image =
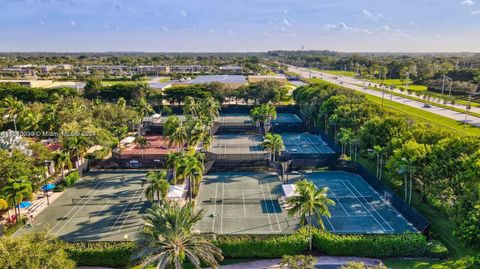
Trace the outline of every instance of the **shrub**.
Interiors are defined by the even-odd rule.
[[[132,242],[80,242],[78,243],[68,243],[65,249],[70,259],[75,260],[78,266],[91,266],[114,267],[125,267],[129,262],[134,250],[135,246]]]
[[[447,258],[449,253],[448,250],[445,245],[444,245],[439,241],[435,240],[431,240],[433,241],[428,242],[427,247],[427,256],[431,258],[441,259],[445,259]]]
[[[259,236],[246,235],[228,236],[219,236],[214,243],[217,246],[222,249],[223,256],[227,258],[278,258],[287,255],[294,255],[304,253],[308,248],[308,241],[307,237],[304,233],[298,232],[291,235]]]
[[[79,178],[79,173],[78,171],[74,171],[65,176],[64,182],[67,187],[72,187],[74,184]]]
[[[322,231],[316,230],[313,236],[314,247],[318,250],[327,254],[327,255],[340,256],[357,256],[381,258],[386,257],[417,257],[425,255],[427,248],[427,242],[425,237],[418,233],[407,233],[396,235],[337,235]]]

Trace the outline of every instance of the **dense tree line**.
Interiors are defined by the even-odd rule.
[[[410,119],[398,114],[389,112],[367,101],[364,95],[326,83],[297,88],[294,93],[294,99],[300,106],[302,115],[309,126],[322,128],[340,143],[347,158],[355,160],[360,156],[371,159],[377,163],[377,176],[381,176],[381,170],[385,169],[402,191],[407,202],[411,202],[413,192],[419,192],[424,202],[430,203],[441,209],[459,225],[455,232],[465,243],[479,247],[480,220],[478,211],[480,203],[480,139],[476,137],[461,136],[423,122]]]

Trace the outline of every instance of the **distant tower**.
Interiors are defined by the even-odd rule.
[[[302,45],[301,48],[302,52],[304,49],[304,45]]]

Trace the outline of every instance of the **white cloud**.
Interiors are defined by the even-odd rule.
[[[286,28],[282,27],[278,28],[279,31],[286,32]]]
[[[71,26],[75,27],[77,25],[75,21],[74,20],[70,20],[70,22]]]
[[[236,33],[231,30],[228,30],[227,33],[231,35],[234,35]]]
[[[286,37],[293,38],[299,37],[298,36],[298,35],[294,33],[287,33],[283,35]]]
[[[269,20],[268,23],[270,25],[274,25],[274,22],[271,20]]]
[[[114,28],[118,31],[120,30],[120,27],[118,25]]]
[[[386,25],[385,25],[381,27],[381,30],[387,32],[391,31],[391,30],[390,26]]]
[[[362,15],[367,18],[374,20],[378,20],[384,17],[382,14],[378,13],[373,13],[368,10],[364,9],[363,11],[362,9]]]
[[[39,20],[39,22],[41,26],[45,26],[45,21],[43,20]]]
[[[263,35],[267,37],[271,37],[272,35],[266,32],[264,32]]]
[[[187,12],[184,10],[183,9],[180,13],[182,17],[185,17],[183,18],[187,17]]]
[[[163,26],[161,27],[164,32],[169,32],[170,31],[169,28],[165,27],[167,26]]]
[[[343,22],[338,23],[340,24],[326,24],[325,27],[327,30],[332,31],[333,31],[352,32],[357,33],[371,34],[371,31],[367,30],[367,29],[351,27],[347,25]]]
[[[480,14],[480,10],[474,10],[476,11],[472,11],[471,14],[474,15],[479,15]]]
[[[292,24],[285,18],[283,18],[283,22],[286,26],[290,26]]]
[[[472,0],[465,0],[461,2],[461,5],[467,6],[471,6],[474,5],[474,1]]]
[[[285,8],[283,8],[282,11],[284,14],[288,14],[288,10]]]
[[[206,30],[212,34],[215,34],[215,30],[211,29]]]

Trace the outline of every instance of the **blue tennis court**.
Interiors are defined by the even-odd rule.
[[[327,171],[321,172],[306,173],[305,177],[314,183],[318,188],[329,187],[328,196],[337,202],[334,206],[330,206],[331,218],[323,218],[326,229],[334,233],[353,234],[374,234],[401,233],[409,231],[416,231],[416,229],[392,206],[364,180],[361,176],[341,171]]]
[[[330,148],[326,142],[322,140],[321,136],[308,133],[279,133],[282,137],[285,147],[285,152],[292,154],[321,154],[334,153],[334,151]]]

